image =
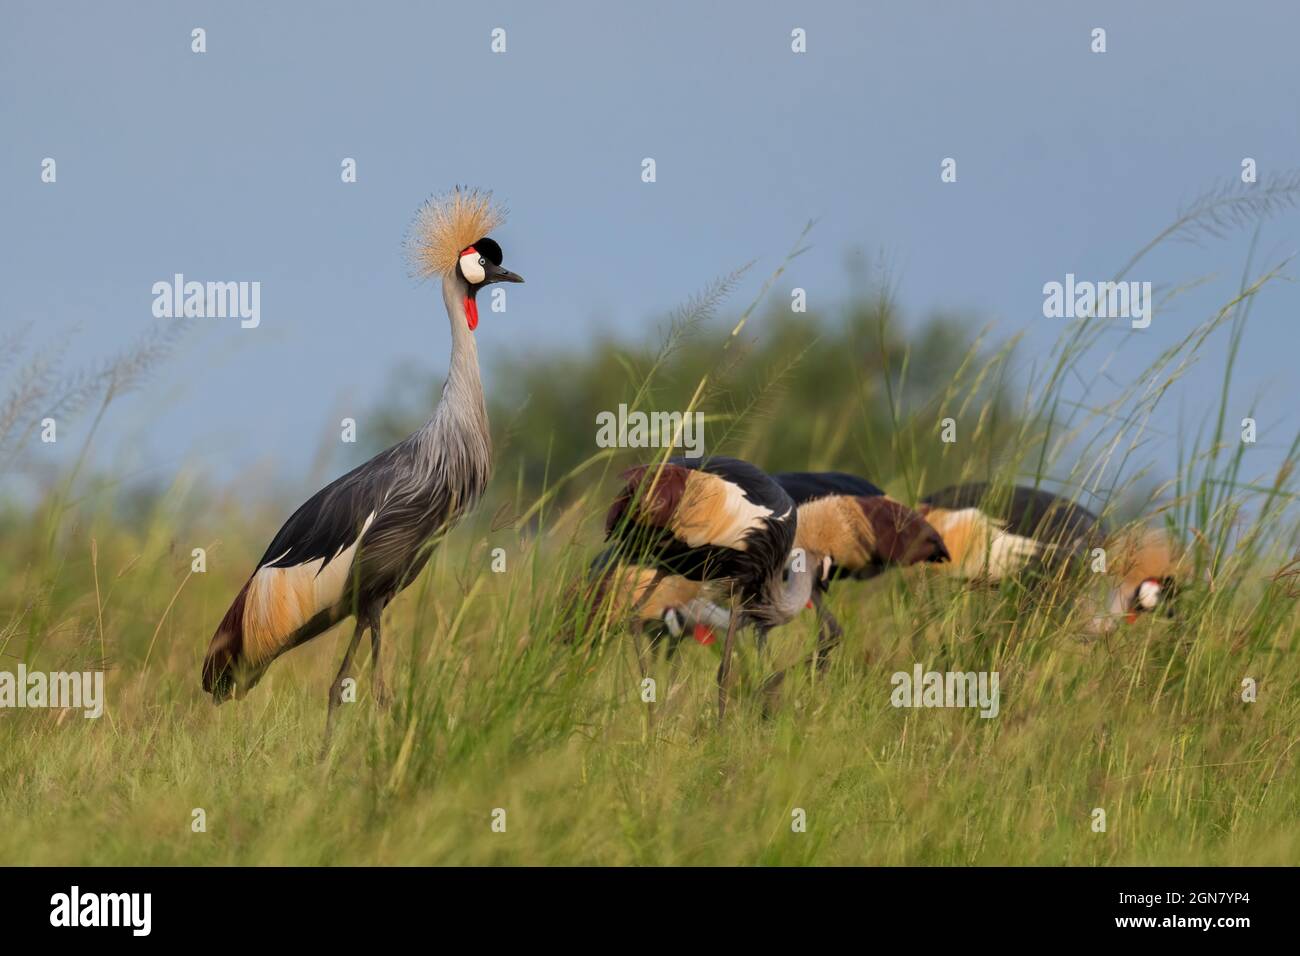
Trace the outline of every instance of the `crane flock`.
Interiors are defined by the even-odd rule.
[[[774,478],[797,502],[799,523],[794,554],[804,551],[822,560],[811,603],[819,618],[819,639],[813,659],[821,668],[842,635],[841,628],[824,606],[822,597],[836,578],[869,579],[892,567],[922,563],[939,565],[943,573],[972,584],[993,586],[1020,576],[1048,589],[1055,578],[1093,560],[1099,548],[1109,559],[1101,569],[1107,596],[1085,622],[1088,634],[1107,632],[1119,619],[1131,623],[1141,614],[1161,609],[1170,614],[1183,570],[1180,552],[1167,534],[1156,529],[1125,530],[1113,535],[1093,513],[1074,502],[1041,489],[1022,486],[1002,489],[981,481],[948,487],[923,497],[914,511],[895,501],[866,479],[839,472],[775,474]],[[725,601],[709,591],[707,582],[671,577],[652,580],[638,567],[635,579],[619,578],[635,627],[656,627],[672,639],[669,652],[689,627],[706,643],[714,630],[732,623]],[[875,533],[860,524],[857,510],[873,502],[885,520],[875,522]],[[760,627],[756,637],[761,650],[766,630]]]
[[[818,617],[818,642],[812,660],[823,669],[843,630],[825,603],[833,580],[872,578],[889,569],[932,564],[962,580],[993,585],[1030,569],[1051,570],[1084,559],[1095,547],[1111,547],[1110,592],[1096,626],[1168,606],[1177,589],[1178,552],[1164,533],[1146,530],[1111,537],[1096,516],[1077,504],[1037,488],[1002,489],[975,482],[938,490],[909,508],[863,477],[841,472],[767,473],[748,461],[715,455],[639,465],[626,471],[605,519],[606,546],[590,564],[588,604],[625,623],[637,640],[649,630],[652,648],[666,636],[670,656],[688,630],[703,644],[725,630],[718,676],[718,715],[725,717],[728,680],[736,634],[753,626],[761,653],[767,633],[811,607]],[[381,667],[381,624],[385,607],[417,577],[446,532],[475,507],[492,472],[492,449],[474,336],[478,323],[477,293],[491,283],[524,281],[502,266],[502,249],[488,234],[505,220],[490,194],[459,188],[427,202],[417,215],[407,245],[416,274],[439,279],[451,330],[451,361],[440,402],[422,429],[319,490],[291,515],[275,536],[216,628],[202,666],[202,686],[217,703],[247,694],[277,657],[352,617],[356,625],[327,699],[326,742],[361,638],[370,632],[374,697],[382,706],[388,698]]]

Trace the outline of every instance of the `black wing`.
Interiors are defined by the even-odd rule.
[[[379,509],[383,501],[386,485],[380,478],[389,473],[400,453],[401,445],[391,448],[335,480],[316,493],[295,511],[276,534],[257,567],[289,567],[324,558],[325,564],[356,541],[368,517]]]
[[[1041,489],[1019,486],[1006,491],[983,481],[948,487],[924,497],[921,503],[950,510],[978,508],[1007,522],[1007,530],[1015,534],[1050,543],[1070,542],[1104,534],[1102,523],[1091,511],[1066,499]]]
[[[802,504],[812,500],[832,495],[846,495],[856,497],[872,497],[884,495],[884,490],[861,477],[841,472],[788,472],[772,475],[773,479],[789,494],[796,504]]]
[[[606,518],[606,539],[618,539],[619,552],[639,562],[652,563],[669,572],[697,581],[733,577],[750,589],[756,589],[768,575],[780,569],[793,544],[797,513],[791,497],[761,469],[740,459],[716,456],[706,459],[670,458],[662,470],[653,465],[638,466],[624,473],[625,484]],[[689,472],[705,472],[740,489],[745,499],[772,512],[746,533],[746,549],[738,550],[719,543],[690,546],[674,534]],[[642,484],[657,474],[654,495],[643,498]],[[692,506],[707,508],[710,502],[722,502],[718,495],[707,501],[694,501]]]
[[[676,457],[669,459],[670,463],[718,475],[739,486],[750,501],[772,509],[778,515],[792,504],[790,496],[764,471],[747,461],[727,456],[711,456],[703,459]]]

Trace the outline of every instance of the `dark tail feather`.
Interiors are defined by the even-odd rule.
[[[204,691],[211,694],[216,702],[220,703],[232,695],[234,687],[234,668],[243,653],[243,619],[248,587],[247,583],[241,590],[221,621],[210,643],[203,665],[202,684]]]

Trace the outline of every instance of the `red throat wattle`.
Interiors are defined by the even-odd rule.
[[[714,643],[715,639],[714,631],[706,625],[698,623],[694,625],[693,634],[694,639],[701,645],[709,645]]]
[[[472,331],[476,329],[478,322],[478,312],[476,302],[473,296],[464,298],[464,305],[467,321],[468,328]]]

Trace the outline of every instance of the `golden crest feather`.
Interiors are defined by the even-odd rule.
[[[407,238],[407,253],[415,274],[422,278],[449,275],[455,268],[460,252],[478,240],[487,236],[505,221],[506,213],[504,208],[492,201],[492,192],[457,186],[449,192],[429,198],[418,211]]]
[[[1144,580],[1170,578],[1177,580],[1185,576],[1184,556],[1178,543],[1164,529],[1138,527],[1125,529],[1118,534],[1108,546],[1112,569],[1118,572],[1127,586],[1135,588]]]

